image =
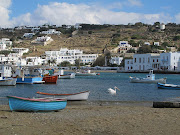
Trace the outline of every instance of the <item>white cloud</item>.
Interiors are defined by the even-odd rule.
[[[0,16],[1,20],[0,23],[0,27],[7,27],[11,25],[10,21],[9,20],[9,16],[10,10],[7,9],[11,6],[11,0],[0,0]]]
[[[27,13],[17,17],[13,18],[10,24],[8,13],[9,15],[9,11],[5,8],[2,8],[4,11],[2,9],[3,14],[1,14],[1,10],[1,7],[0,10],[0,18],[3,15],[3,19],[1,20],[5,22],[1,23],[0,22],[0,26],[9,25],[10,27],[13,23],[13,26],[24,25],[31,25],[35,26],[42,25],[46,23],[54,24],[59,25],[65,24],[68,25],[68,24],[73,25],[77,23],[99,24],[124,24],[140,22],[151,24],[152,24],[157,21],[164,22],[170,21],[171,17],[161,14],[144,14],[136,13],[118,12],[112,11],[108,9],[102,8],[104,7],[91,6],[83,4],[72,4],[64,3],[52,2],[54,3],[49,3],[49,5],[38,5],[37,9],[33,12],[31,13]],[[133,5],[139,5],[137,4],[133,3],[135,4]],[[7,4],[6,7],[9,7]],[[134,0],[132,1],[136,1],[138,0]]]

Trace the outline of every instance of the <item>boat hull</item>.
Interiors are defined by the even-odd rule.
[[[60,99],[58,100],[59,99],[52,100],[44,99],[46,100],[38,99],[33,99],[23,98],[12,96],[8,96],[10,110],[13,111],[22,111],[35,112],[44,111],[42,112],[51,111],[57,111],[65,108],[67,104],[67,101],[65,100]]]
[[[37,94],[40,94],[48,96],[52,96],[60,98],[64,98],[68,100],[69,101],[80,101],[87,100],[89,96],[90,92],[91,91],[83,91],[85,92],[81,92],[72,94],[53,94],[49,93],[37,92]]]
[[[158,88],[161,89],[167,89],[180,90],[180,85],[168,84],[157,83]]]
[[[44,76],[43,78],[43,82],[44,80],[46,84],[56,84],[57,82],[58,76]]]
[[[0,81],[0,86],[15,86],[16,84],[16,80],[18,79],[14,78],[9,78],[1,80]]]
[[[75,77],[75,73],[70,73],[72,74],[63,75],[59,75],[58,78],[61,79],[74,79]]]
[[[156,80],[142,79],[138,79],[131,77],[130,78],[130,82],[133,83],[159,83],[157,82],[165,84],[166,82],[166,78],[156,79]]]
[[[19,84],[28,84],[39,83],[43,83],[42,79],[44,78],[40,77],[27,77],[23,78],[21,77],[19,78],[18,76],[16,83]]]
[[[82,73],[76,72],[76,76],[96,76],[98,74],[94,73]]]

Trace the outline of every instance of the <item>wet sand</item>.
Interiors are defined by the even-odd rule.
[[[8,105],[0,105],[0,135],[41,135],[39,134],[46,135],[101,135],[180,135],[180,108],[152,108],[151,104],[137,103],[112,104],[108,104],[104,102],[100,103],[100,102],[96,104],[91,103],[89,104],[68,104],[66,108],[57,112],[40,113],[24,112],[11,112]]]

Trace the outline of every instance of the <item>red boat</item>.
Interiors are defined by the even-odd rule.
[[[43,77],[43,81],[45,81],[45,83],[52,84],[56,84],[57,82],[58,76],[57,75],[55,76],[45,76]]]

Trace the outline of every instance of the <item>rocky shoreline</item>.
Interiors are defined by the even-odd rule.
[[[180,110],[176,108],[153,108],[151,103],[125,102],[122,104],[118,104],[114,102],[108,105],[106,102],[103,102],[94,104],[93,103],[87,104],[72,103],[68,104],[66,108],[57,112],[40,113],[24,112],[11,112],[8,105],[0,105],[0,135],[11,135],[9,134],[17,135],[37,135],[41,134],[46,135],[50,134],[53,135],[88,135],[86,134],[95,135],[123,135],[121,134],[130,135],[145,135],[168,135],[172,134],[175,135],[179,135],[180,130],[179,128],[180,122],[179,113],[180,115]]]

